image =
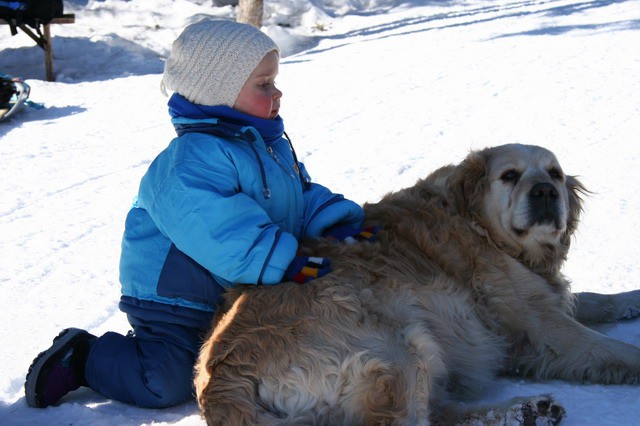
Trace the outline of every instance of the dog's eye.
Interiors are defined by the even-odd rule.
[[[508,170],[501,175],[500,178],[503,182],[517,182],[519,179],[520,175],[516,170],[510,169],[512,170]]]
[[[548,171],[549,175],[552,179],[561,180],[564,178],[562,171],[556,168],[553,168]]]

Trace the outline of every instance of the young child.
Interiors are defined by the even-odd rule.
[[[206,19],[188,26],[174,43],[164,71],[163,86],[175,92],[169,100],[169,112],[178,136],[155,159],[141,181],[138,196],[126,219],[120,266],[122,290],[120,309],[126,313],[133,330],[126,336],[111,332],[98,337],[74,328],[63,330],[49,349],[39,355],[30,367],[24,388],[29,406],[42,408],[58,402],[65,394],[85,385],[106,397],[142,407],[156,408],[175,405],[192,399],[192,370],[200,345],[210,326],[212,315],[225,288],[238,284],[274,285],[286,279],[304,283],[331,271],[328,259],[297,256],[298,240],[326,236],[342,239],[371,234],[359,230],[364,215],[360,206],[316,183],[311,183],[303,165],[298,162],[278,112],[282,94],[275,85],[279,61],[279,48],[268,36],[252,26],[228,21]]]

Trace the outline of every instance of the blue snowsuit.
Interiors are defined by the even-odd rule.
[[[122,291],[120,309],[127,314],[135,333],[126,337],[115,333],[108,333],[97,339],[90,352],[84,376],[90,387],[109,398],[145,407],[161,407],[174,405],[192,398],[192,371],[199,348],[224,289],[238,283],[271,285],[279,283],[297,251],[298,239],[319,237],[326,228],[336,225],[360,226],[364,216],[360,206],[316,183],[312,183],[303,165],[298,162],[289,141],[285,136],[282,119],[266,120],[246,115],[227,107],[208,107],[192,104],[175,93],[169,102],[172,121],[179,136],[155,159],[141,181],[137,199],[126,220],[120,268]]]

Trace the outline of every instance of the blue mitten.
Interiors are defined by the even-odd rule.
[[[296,256],[290,264],[285,272],[283,277],[285,281],[293,281],[300,284],[303,284],[327,274],[331,271],[330,262],[328,259],[320,257]]]
[[[353,244],[359,241],[366,241],[373,242],[377,240],[377,232],[382,228],[379,226],[371,226],[364,228],[356,228],[349,226],[335,226],[324,231],[323,236],[324,237],[331,240],[343,241],[349,244]]]

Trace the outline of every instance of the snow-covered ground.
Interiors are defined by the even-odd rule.
[[[555,151],[567,173],[577,175],[593,193],[587,200],[583,220],[565,269],[576,291],[618,292],[640,288],[640,2],[636,0],[462,0],[458,1],[382,0],[266,0],[265,30],[281,45],[284,54],[278,86],[284,93],[281,112],[298,153],[315,180],[359,202],[376,201],[387,192],[408,186],[441,165],[458,162],[472,149],[512,142],[539,144]],[[68,396],[62,405],[41,410],[27,408],[22,385],[30,362],[63,327],[76,326],[98,334],[111,330],[125,333],[129,327],[119,310],[118,260],[124,220],[143,172],[174,135],[166,110],[166,98],[158,91],[164,59],[182,27],[205,16],[234,17],[233,7],[212,7],[209,0],[65,0],[65,11],[76,13],[76,24],[52,26],[57,82],[44,82],[43,54],[24,33],[11,37],[8,27],[0,27],[0,72],[25,77],[32,88],[31,100],[45,104],[45,110],[28,109],[0,125],[0,324],[0,424],[87,424],[110,425],[164,424],[202,424],[195,403],[164,410],[143,410],[107,400],[87,389]],[[640,425],[640,388],[500,379],[487,402],[517,395],[552,393],[567,409],[566,425]],[[602,328],[607,334],[640,345],[640,320]]]

